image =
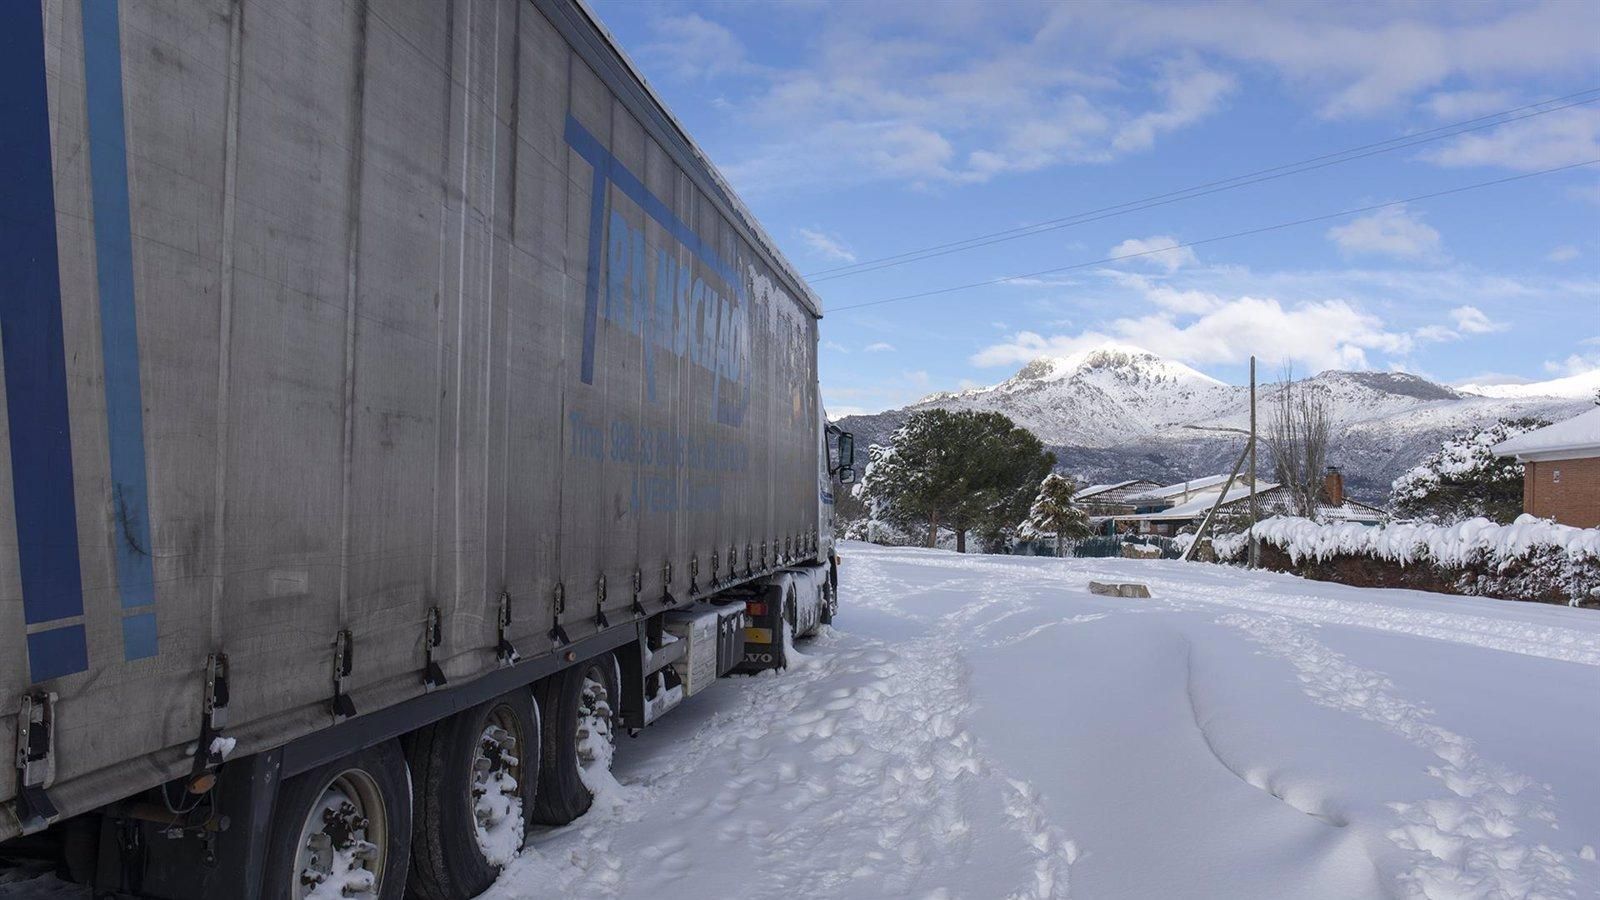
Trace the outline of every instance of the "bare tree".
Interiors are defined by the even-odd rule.
[[[1327,397],[1317,386],[1294,382],[1292,366],[1285,364],[1281,384],[1270,402],[1265,432],[1261,437],[1273,455],[1276,479],[1290,496],[1297,514],[1312,519],[1316,518],[1327,459],[1329,432],[1329,406]]]

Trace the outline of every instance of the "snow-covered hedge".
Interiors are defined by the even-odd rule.
[[[1275,548],[1285,556],[1288,567],[1298,571],[1318,566],[1321,575],[1344,581],[1333,570],[1340,561],[1365,560],[1434,571],[1443,588],[1461,593],[1538,600],[1564,600],[1575,605],[1600,598],[1600,529],[1581,529],[1522,514],[1511,525],[1501,525],[1479,517],[1449,525],[1408,522],[1371,526],[1343,523],[1320,524],[1303,518],[1275,517],[1257,524],[1256,533],[1264,548]],[[1211,544],[1220,561],[1239,561],[1246,555],[1247,535],[1242,533],[1215,537]],[[1412,573],[1404,581],[1415,585],[1427,579],[1423,573]],[[1361,572],[1363,580],[1384,580],[1380,572]]]

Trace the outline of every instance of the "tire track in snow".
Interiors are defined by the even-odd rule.
[[[1017,900],[1059,900],[1068,896],[1068,870],[1077,850],[1051,822],[1031,785],[1007,778],[984,759],[967,724],[972,702],[955,620],[930,620],[895,608],[890,600],[905,587],[868,562],[849,573],[854,605],[932,626],[920,637],[889,643],[838,630],[805,645],[789,670],[717,686],[738,696],[663,753],[661,766],[642,778],[624,777],[577,823],[536,837],[485,898],[722,896],[693,876],[709,867],[729,865],[714,847],[760,860],[742,891],[748,896],[861,897],[1008,897]],[[995,852],[1018,861],[978,889],[960,888],[965,870],[983,871]],[[982,828],[984,822],[1004,822],[1013,834]],[[991,602],[971,596],[962,611]],[[960,578],[930,588],[951,588]]]
[[[1284,616],[1261,617],[1235,613],[1219,617],[1219,623],[1239,628],[1256,643],[1293,665],[1305,693],[1317,703],[1370,721],[1437,757],[1440,763],[1427,769],[1450,792],[1447,798],[1389,804],[1402,824],[1388,832],[1389,839],[1412,857],[1412,867],[1400,876],[1400,884],[1410,897],[1503,900],[1574,897],[1576,876],[1565,854],[1543,843],[1528,843],[1516,837],[1530,822],[1556,827],[1549,787],[1482,758],[1471,740],[1433,723],[1430,710],[1403,698],[1385,675],[1359,666],[1319,642]]]
[[[912,699],[914,720],[929,714],[936,733],[951,726],[960,730],[952,737],[972,761],[971,775],[982,776],[985,788],[1000,784],[1004,812],[1013,829],[1021,836],[1032,859],[1032,883],[1010,891],[1005,896],[1019,900],[1058,900],[1069,896],[1069,870],[1077,855],[1077,847],[1049,818],[1036,790],[1026,781],[1009,778],[979,754],[975,740],[963,724],[972,708],[963,646],[983,631],[979,620],[994,622],[1028,610],[1031,606],[1007,592],[970,591],[969,578],[959,576],[919,588],[924,593],[956,588],[972,598],[956,609],[933,619],[915,617],[932,626],[928,635],[909,642],[901,651],[910,688],[920,693]],[[886,598],[904,589],[904,583],[881,572],[881,561],[868,557],[853,575],[851,584],[864,606],[905,616],[905,610]],[[935,896],[950,896],[946,891],[936,891]]]

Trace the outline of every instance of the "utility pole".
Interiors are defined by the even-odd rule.
[[[1250,436],[1249,440],[1250,522],[1248,537],[1248,567],[1253,569],[1259,566],[1259,557],[1255,531],[1259,513],[1258,507],[1256,483],[1257,479],[1256,453],[1257,431],[1257,409],[1256,396],[1257,390],[1256,367],[1256,358],[1252,355],[1250,362]]]

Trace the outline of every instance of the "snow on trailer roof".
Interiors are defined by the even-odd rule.
[[[1600,408],[1596,408],[1570,419],[1514,437],[1493,447],[1493,452],[1499,456],[1515,456],[1522,458],[1539,455],[1575,452],[1585,455],[1600,455]]]
[[[573,4],[590,22],[682,139],[720,192],[761,246],[802,294],[801,300],[819,319],[823,313],[823,303],[740,198],[719,170],[689,133],[591,6],[589,0],[573,0]]]

